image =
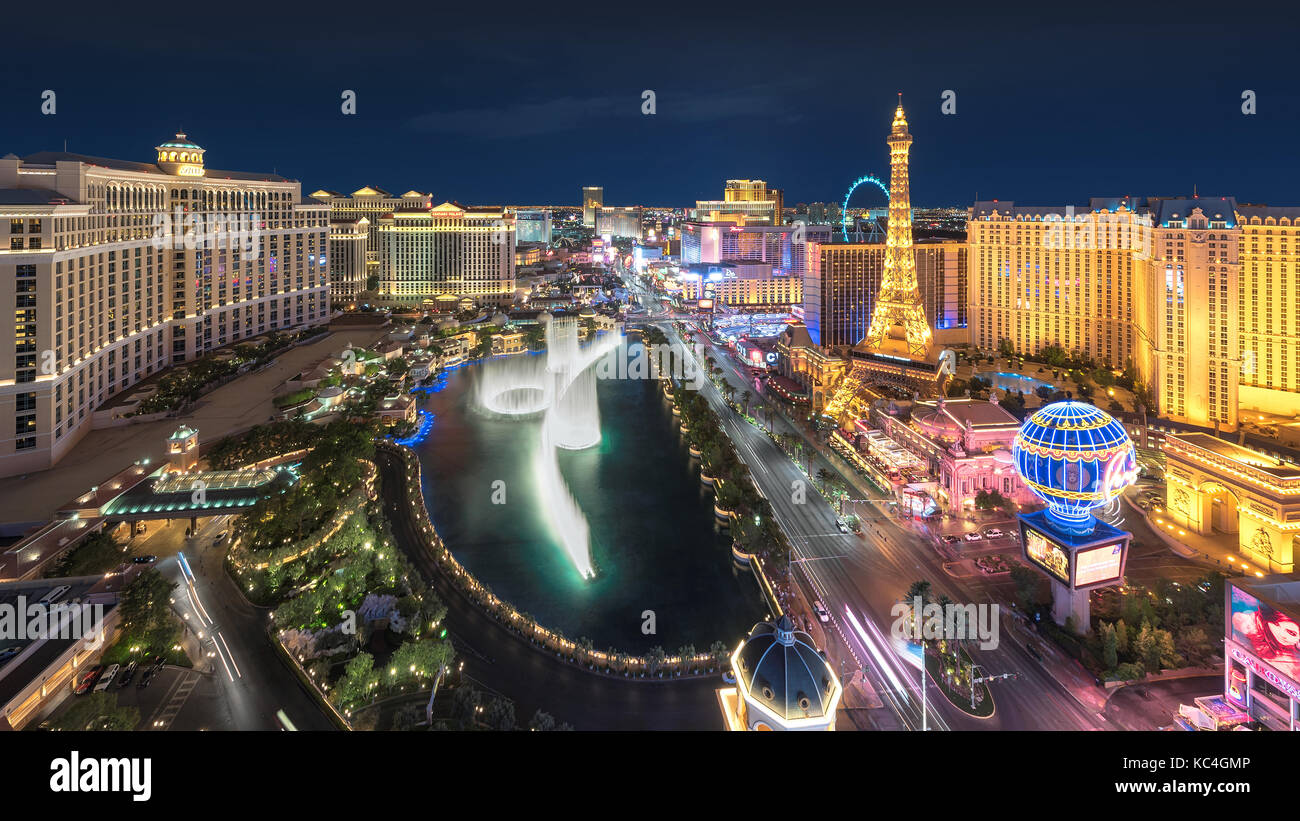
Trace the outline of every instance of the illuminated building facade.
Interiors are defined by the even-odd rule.
[[[969,303],[971,339],[979,349],[995,351],[1003,339],[1010,340],[1018,352],[1033,354],[1052,344],[1106,366],[1121,367],[1139,359],[1139,321],[1150,311],[1153,242],[1151,217],[1131,199],[1109,200],[1094,198],[1087,207],[1022,207],[1008,201],[977,202],[971,210],[968,223]]]
[[[1033,503],[1036,499],[1014,468],[1011,449],[1021,422],[993,400],[939,398],[932,402],[914,401],[907,416],[877,413],[872,416],[891,440],[905,447],[925,462],[929,473],[935,479],[932,495],[946,512],[973,509],[977,495],[982,491],[992,491],[1017,504]]]
[[[1224,699],[1231,708],[1242,712],[1265,729],[1280,731],[1300,731],[1300,581],[1292,575],[1275,574],[1261,577],[1231,578],[1225,584],[1225,640]],[[1217,719],[1226,713],[1219,704],[1205,704]],[[1240,717],[1226,716],[1230,721],[1239,722]]]
[[[733,221],[738,217],[742,219],[744,224],[759,224],[777,226],[783,223],[783,192],[779,189],[770,189],[764,180],[735,179],[726,181],[723,200],[697,201],[694,216],[697,221],[706,222]]]
[[[1164,442],[1166,494],[1164,517],[1157,517],[1156,525],[1175,533],[1178,528],[1204,535],[1215,533],[1236,534],[1240,554],[1269,572],[1293,572],[1295,539],[1300,530],[1300,465],[1283,461],[1204,433],[1168,433]]]
[[[1294,417],[1300,407],[1300,207],[1280,207],[1237,205],[1240,273],[1235,298],[1240,337],[1240,384],[1237,397],[1242,408]]]
[[[538,243],[549,244],[551,240],[552,224],[552,216],[549,210],[519,210],[515,212],[517,241],[521,243]]]
[[[603,194],[603,187],[590,186],[582,188],[582,206],[583,225],[594,228],[596,224],[596,213],[604,205]]]
[[[643,210],[638,207],[599,207],[596,212],[596,234],[600,236],[608,235],[613,238],[621,237],[635,239],[640,239],[642,235],[642,224]]]
[[[465,297],[484,303],[509,304],[514,299],[516,235],[513,216],[500,209],[467,209],[451,203],[444,203],[434,207],[401,209],[381,218],[379,227],[380,243],[379,298],[382,303],[407,306],[418,305],[438,297]]]
[[[0,421],[0,459],[0,476],[25,473],[53,466],[91,428],[94,410],[109,399],[169,365],[187,362],[223,346],[271,332],[316,324],[328,319],[328,206],[302,200],[300,183],[271,174],[213,170],[205,165],[205,151],[182,134],[155,147],[155,163],[130,162],[55,151],[0,159],[0,230],[9,238],[0,248],[0,302],[15,309],[15,322],[0,329]]]
[[[880,243],[829,243],[813,242],[808,244],[807,271],[804,278],[804,316],[814,343],[833,349],[852,347],[865,337],[883,273],[887,245]],[[958,241],[941,241],[917,244],[913,247],[917,282],[926,316],[939,340],[966,341],[967,252],[965,243]]]
[[[366,289],[368,273],[366,248],[369,236],[369,220],[365,217],[353,220],[330,220],[328,261],[331,303],[338,307],[354,306],[356,298]]]
[[[725,260],[736,261],[764,262],[783,273],[803,278],[807,269],[807,247],[810,242],[830,242],[831,226],[799,225],[779,226],[740,224],[736,222],[686,222],[681,227],[681,259],[683,266],[698,263],[717,263]]]
[[[1198,197],[1150,199],[1153,239],[1151,290],[1139,303],[1147,305],[1148,315],[1138,317],[1141,341],[1136,365],[1154,393],[1161,417],[1204,427],[1235,430],[1238,410],[1238,341],[1239,234],[1232,197]]]
[[[379,220],[384,216],[397,210],[429,207],[432,203],[432,194],[411,190],[399,197],[375,186],[366,186],[348,195],[326,190],[319,190],[312,193],[312,198],[329,204],[331,222],[359,224],[364,219],[367,233],[364,250],[365,254],[365,274],[361,281],[363,285],[367,278],[378,274],[380,262],[380,247]]]
[[[686,300],[711,299],[742,311],[787,311],[803,302],[802,281],[799,277],[780,273],[769,264],[738,261],[725,261],[718,263],[698,263],[687,266],[678,276],[682,286],[682,298]]]

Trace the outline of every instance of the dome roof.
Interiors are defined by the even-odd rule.
[[[196,150],[202,151],[203,149],[192,141],[188,139],[187,135],[183,133],[177,133],[174,139],[161,143],[157,148],[170,148]]]
[[[760,704],[781,718],[791,720],[826,716],[838,683],[830,666],[813,644],[811,637],[805,632],[796,630],[788,616],[783,615],[775,624],[763,622],[756,625],[735,657],[734,670],[749,699]]]

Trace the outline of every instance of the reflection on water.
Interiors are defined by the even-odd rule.
[[[418,450],[423,466],[425,500],[436,528],[457,559],[497,594],[541,622],[574,638],[590,638],[599,650],[612,646],[636,654],[658,645],[671,653],[688,642],[703,652],[714,640],[733,645],[765,612],[757,586],[748,571],[736,569],[730,559],[730,539],[714,525],[711,494],[704,490],[657,381],[602,379],[597,385],[601,442],[588,450],[558,452],[559,467],[571,493],[586,515],[597,578],[585,581],[574,572],[571,558],[546,525],[533,459],[540,445],[541,419],[502,418],[475,410],[473,383],[482,368],[473,366],[451,371],[442,390],[421,394],[421,408],[433,412],[436,423]],[[643,612],[653,611],[657,634],[642,634]],[[492,504],[497,481],[504,482],[504,504]]]

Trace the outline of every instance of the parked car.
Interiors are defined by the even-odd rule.
[[[74,688],[74,695],[83,695],[91,691],[98,679],[105,669],[103,665],[95,665],[84,672],[81,677],[77,682]]]
[[[1003,531],[997,528],[991,527],[984,529],[983,534],[986,538],[991,539],[1000,538],[1005,535]]]
[[[948,534],[941,537],[943,542],[947,544],[956,544],[962,542],[962,536],[955,534]]]
[[[829,613],[819,600],[813,603],[813,609],[818,618],[822,623],[826,623],[830,621],[830,615]]]
[[[158,557],[155,555],[147,555],[143,556],[137,556],[133,558],[132,562],[139,564],[156,562]]]
[[[968,533],[964,534],[963,538],[969,542],[973,542],[982,540],[982,535],[978,532],[973,531]]]
[[[121,667],[117,664],[112,664],[99,678],[93,689],[95,693],[107,691]]]
[[[118,684],[119,688],[123,688],[130,684],[134,676],[138,666],[138,662],[132,661],[126,666],[118,680]]]

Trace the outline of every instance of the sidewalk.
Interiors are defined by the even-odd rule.
[[[1206,567],[1215,569],[1230,575],[1268,575],[1271,571],[1247,560],[1238,552],[1238,534],[1217,534],[1213,536],[1206,536],[1194,533],[1178,526],[1163,512],[1144,511],[1132,503],[1126,493],[1123,500],[1133,512],[1143,517],[1149,528],[1176,554]]]

